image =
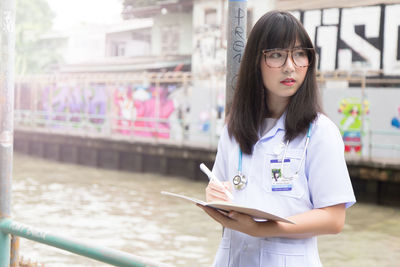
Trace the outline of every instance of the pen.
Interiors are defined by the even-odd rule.
[[[201,163],[200,165],[200,169],[207,175],[210,180],[214,180],[217,184],[223,188],[224,192],[228,197],[231,200],[233,200],[234,197],[233,196],[225,187],[220,181],[207,167],[204,163]]]

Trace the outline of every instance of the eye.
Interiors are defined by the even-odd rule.
[[[268,53],[267,52],[267,57],[273,59],[279,59],[283,57],[284,57],[284,52],[282,51],[273,51]]]
[[[293,52],[293,56],[297,58],[302,58],[307,57],[307,54],[306,50],[294,50]]]

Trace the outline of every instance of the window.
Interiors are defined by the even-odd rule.
[[[210,25],[217,25],[217,10],[215,9],[206,9],[205,12],[205,24]]]
[[[169,25],[167,26],[163,26],[161,29],[161,41],[162,39],[161,52],[163,54],[178,54],[179,50],[180,37],[179,32],[180,29],[178,25]]]
[[[125,56],[125,49],[126,45],[125,42],[112,42],[111,45],[111,56],[114,57],[120,57]]]

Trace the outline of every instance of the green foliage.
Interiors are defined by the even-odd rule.
[[[51,67],[59,61],[61,57],[57,55],[56,49],[59,44],[49,41],[44,41],[41,37],[44,33],[49,32],[52,26],[54,15],[47,2],[47,0],[16,0],[16,28],[15,32],[16,64],[16,73],[21,75],[35,73],[44,73],[50,71]]]

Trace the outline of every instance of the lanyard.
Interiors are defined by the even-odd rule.
[[[242,152],[239,146],[239,152],[238,167],[238,173],[241,174],[242,172]]]

